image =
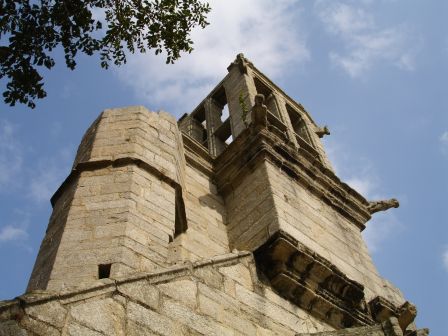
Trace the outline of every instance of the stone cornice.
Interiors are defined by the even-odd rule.
[[[214,162],[215,179],[219,191],[225,195],[229,191],[257,165],[264,161],[268,161],[280,168],[283,172],[302,185],[315,195],[354,223],[359,229],[363,230],[367,221],[371,218],[368,209],[368,202],[358,193],[340,180],[330,169],[326,168],[315,154],[309,151],[304,146],[297,149],[287,144],[281,139],[266,129],[256,133],[251,129],[245,129]]]

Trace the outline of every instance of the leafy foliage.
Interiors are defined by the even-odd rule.
[[[64,52],[66,66],[73,70],[76,66],[75,56],[80,52],[90,55],[99,53],[102,68],[108,68],[110,64],[120,65],[126,62],[126,52],[145,52],[151,48],[158,54],[165,50],[167,55],[166,62],[172,63],[179,58],[182,52],[191,52],[193,43],[189,36],[193,28],[197,26],[204,28],[208,23],[205,16],[210,10],[209,5],[198,0],[36,0],[0,0],[0,78],[7,77],[9,81],[3,94],[5,102],[13,106],[17,102],[26,104],[32,108],[36,107],[34,100],[47,96],[43,86],[43,79],[38,70],[39,66],[50,69],[56,64],[51,54],[54,49],[61,46]],[[105,13],[104,22],[96,17],[93,13]]]

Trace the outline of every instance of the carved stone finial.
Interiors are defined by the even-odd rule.
[[[368,211],[372,214],[381,211],[385,211],[391,208],[398,208],[399,206],[399,201],[394,198],[387,200],[373,201],[369,202],[368,207]]]
[[[257,94],[255,97],[255,103],[252,109],[251,115],[252,123],[255,128],[263,128],[267,127],[267,109],[266,105],[264,105],[265,98],[263,94]]]
[[[326,135],[330,135],[330,132],[328,127],[326,126],[322,127],[317,127],[316,131],[315,132],[319,137],[320,138],[324,137]]]
[[[247,65],[252,63],[245,58],[243,53],[239,53],[236,57],[235,61],[231,63],[227,69],[230,71],[230,69],[233,65],[237,65],[239,69],[242,74],[247,74]]]

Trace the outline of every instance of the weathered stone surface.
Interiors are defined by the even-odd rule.
[[[247,288],[251,290],[253,289],[252,279],[251,277],[250,270],[246,267],[241,264],[235,264],[237,265],[233,265],[224,267],[222,267],[218,270],[227,277],[239,283]]]
[[[108,299],[93,300],[85,303],[73,306],[70,310],[70,314],[72,319],[79,324],[83,325],[94,331],[100,332],[106,335],[125,335],[124,324],[125,326],[125,312],[123,307],[112,299],[108,297]]]
[[[143,303],[144,305],[149,307],[153,309],[158,309],[160,304],[160,291],[156,287],[151,285],[145,280],[135,281],[127,283],[120,284],[118,287],[119,292],[130,298],[131,300]]]
[[[60,336],[61,334],[60,330],[57,329],[43,322],[34,319],[28,316],[24,316],[21,320],[20,323],[23,328],[29,331],[29,334],[33,335],[46,336]]]
[[[131,302],[128,306],[127,311],[127,319],[132,322],[138,325],[141,325],[155,333],[166,336],[175,335],[180,334],[180,329],[178,325],[172,320],[171,316],[164,316],[149,309],[143,307],[137,304]],[[131,327],[130,335],[134,334],[137,335],[135,327]]]
[[[63,327],[65,322],[67,311],[59,302],[51,301],[42,305],[36,305],[28,307],[25,311],[27,314],[36,319],[46,322],[51,325],[59,329]]]
[[[163,294],[172,298],[180,302],[189,307],[194,309],[196,306],[197,288],[197,284],[194,280],[186,279],[181,280],[168,282],[169,283],[160,284],[158,287]]]
[[[26,330],[22,329],[17,321],[13,320],[9,320],[9,321],[0,322],[0,336],[28,336],[28,334]]]
[[[67,335],[70,336],[103,336],[104,334],[93,330],[91,329],[74,322],[71,322],[68,327],[67,330]]]

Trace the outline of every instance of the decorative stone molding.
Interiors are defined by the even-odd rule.
[[[417,310],[415,306],[411,303],[407,301],[399,307],[395,307],[392,303],[382,297],[378,296],[369,302],[369,306],[372,316],[376,322],[383,322],[392,317],[397,318],[401,329],[402,329],[403,333],[414,320],[417,314]]]
[[[302,244],[284,232],[279,231],[264,245],[254,252],[257,264],[260,269],[267,277],[272,287],[281,295],[336,328],[346,328],[354,326],[370,325],[374,324],[364,298],[363,286],[347,277],[337,267]]]
[[[397,317],[398,315],[398,309],[389,301],[382,297],[378,296],[377,296],[368,303],[373,319],[378,322],[382,322],[386,320],[390,317],[392,316]]]

